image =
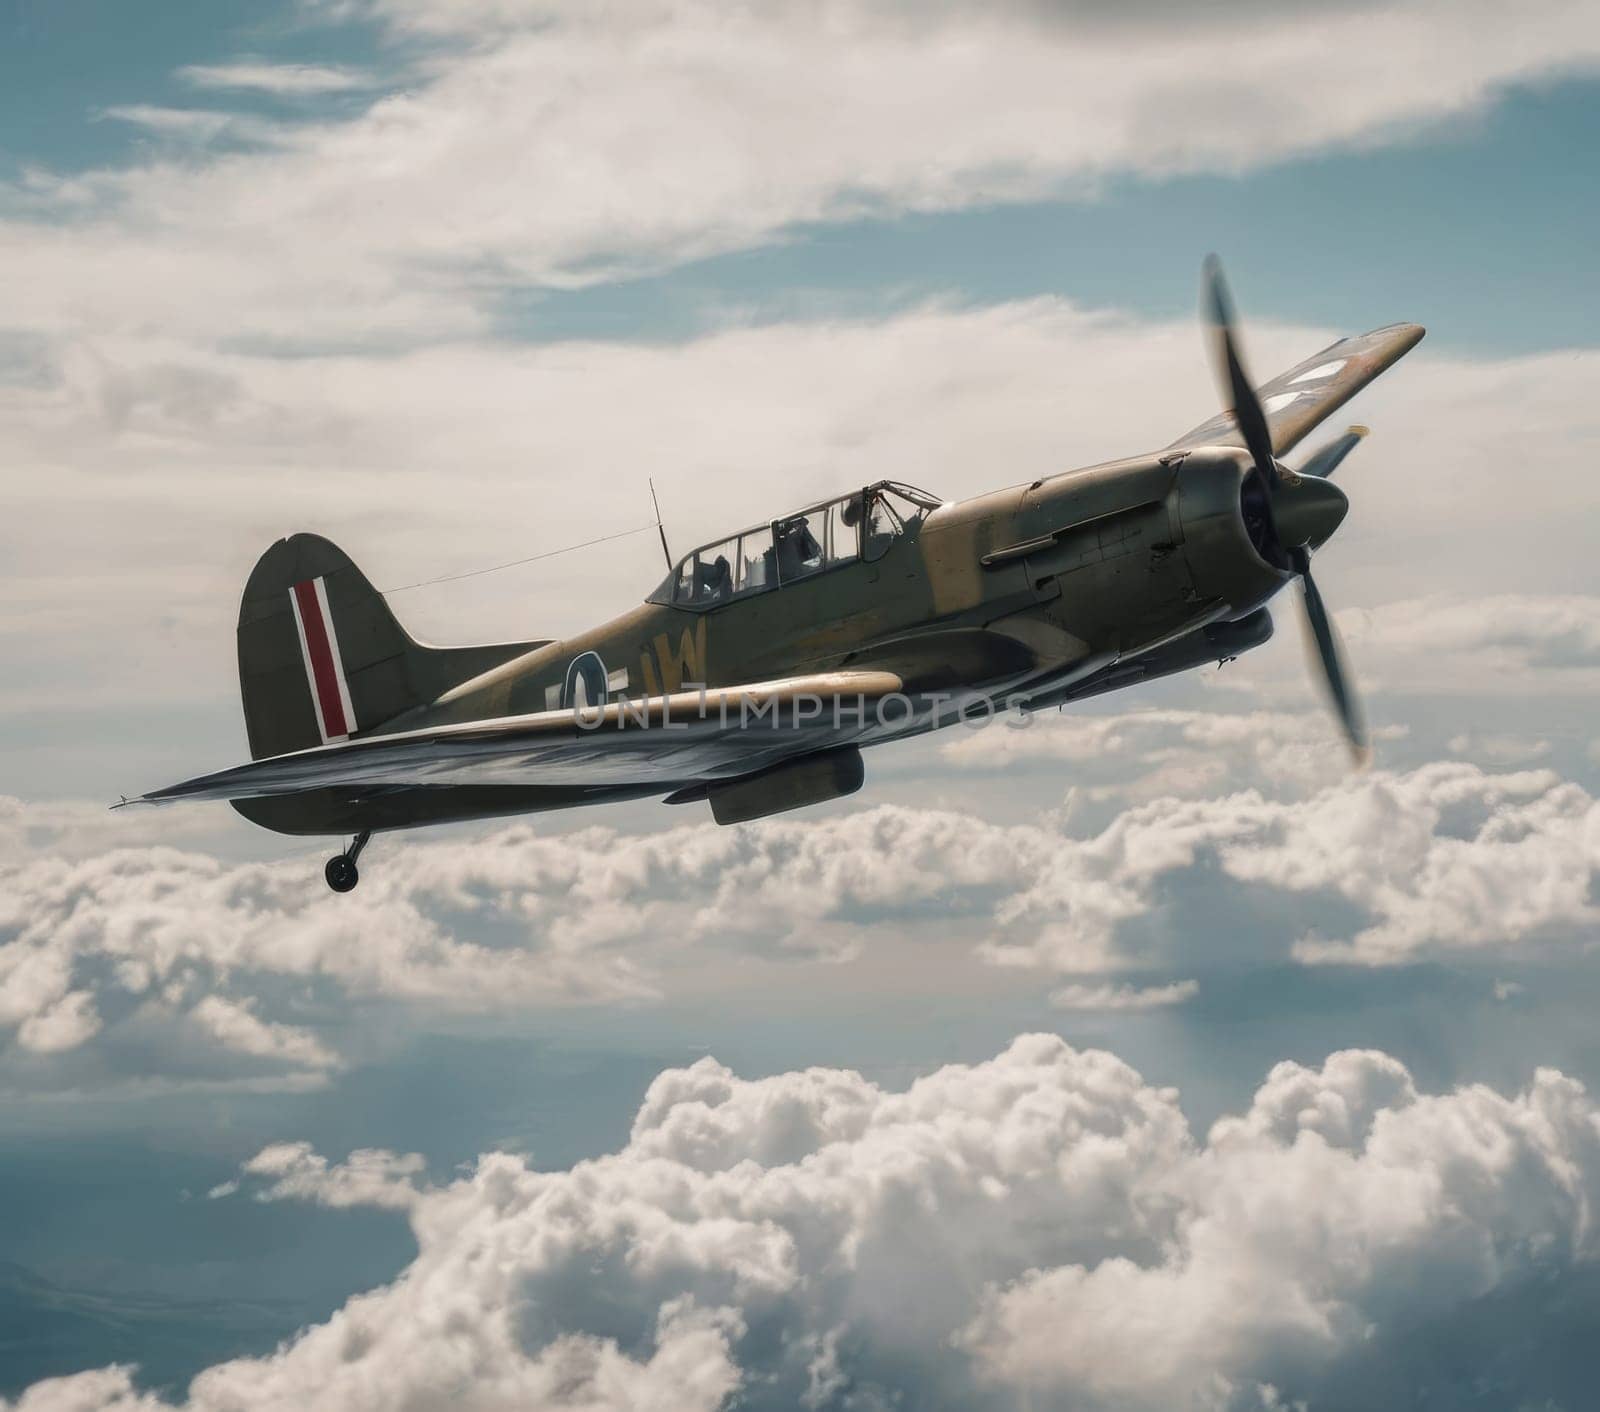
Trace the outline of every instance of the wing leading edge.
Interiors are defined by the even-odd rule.
[[[1419,343],[1426,332],[1421,325],[1404,323],[1381,328],[1361,335],[1340,339],[1259,387],[1256,392],[1267,422],[1275,456],[1287,453],[1313,429]],[[1232,410],[1209,419],[1172,443],[1166,450],[1180,450],[1203,445],[1245,445]]]
[[[614,702],[589,710],[562,710],[373,736],[262,759],[192,779],[124,802],[129,804],[278,797],[325,789],[368,791],[431,785],[638,785],[742,774],[833,744],[856,739],[875,723],[876,708],[902,691],[902,678],[886,671],[823,673],[725,688]]]

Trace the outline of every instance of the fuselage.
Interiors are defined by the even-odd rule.
[[[1253,548],[1239,505],[1249,457],[1230,447],[1110,462],[906,514],[872,554],[858,552],[744,594],[674,601],[681,570],[639,607],[587,631],[538,648],[469,681],[385,728],[401,730],[557,709],[604,697],[656,695],[699,683],[714,688],[845,667],[884,667],[898,672],[910,691],[1025,704],[1076,680],[1088,687],[1098,675],[1221,621],[1244,618],[1288,579]],[[886,736],[928,726],[921,718]]]

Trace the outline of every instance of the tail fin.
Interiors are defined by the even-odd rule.
[[[538,646],[538,641],[437,649],[416,643],[401,627],[382,596],[338,547],[319,536],[301,533],[273,544],[258,561],[245,586],[238,622],[238,656],[242,698],[252,758],[258,759],[321,745],[370,730],[415,707],[427,704],[452,687]]]

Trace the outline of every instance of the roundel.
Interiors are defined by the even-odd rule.
[[[568,665],[561,695],[561,706],[564,710],[605,704],[608,697],[608,675],[602,658],[592,650],[578,655]]]

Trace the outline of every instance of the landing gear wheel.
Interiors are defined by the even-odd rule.
[[[325,878],[330,889],[337,893],[346,893],[354,889],[359,881],[357,860],[370,838],[371,830],[364,830],[357,834],[346,851],[329,859],[325,866]]]

